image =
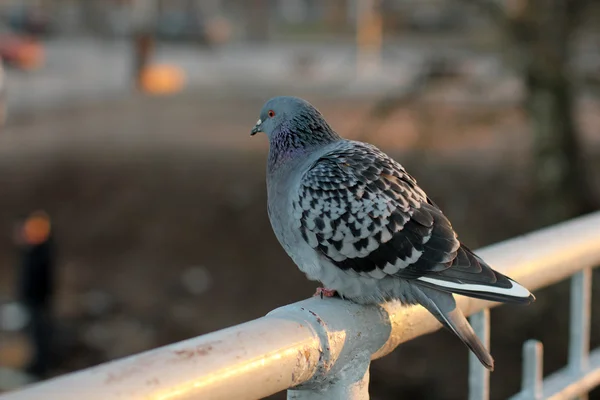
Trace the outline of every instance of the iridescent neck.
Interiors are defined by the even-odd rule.
[[[276,169],[283,164],[288,164],[292,162],[302,160],[313,146],[305,146],[299,143],[289,139],[290,135],[279,133],[270,141],[270,145],[268,162],[268,166],[270,170]]]
[[[342,139],[336,132],[332,130],[324,120],[315,118],[315,116],[298,116],[288,122],[281,125],[270,135],[269,168],[272,168],[283,163],[301,159],[315,149]]]

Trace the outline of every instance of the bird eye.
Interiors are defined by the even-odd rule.
[[[275,116],[275,112],[273,110],[269,110],[268,112],[268,116],[269,118],[273,118]]]

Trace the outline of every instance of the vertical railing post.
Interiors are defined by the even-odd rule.
[[[522,375],[522,389],[521,393],[531,400],[539,400],[543,399],[543,348],[542,343],[536,340],[527,340],[523,347],[523,359],[524,361]]]
[[[571,279],[570,310],[569,351],[568,365],[571,371],[577,375],[583,373],[588,369],[589,363],[590,330],[591,308],[591,293],[592,273],[591,269],[587,268],[575,274]],[[586,400],[589,396],[583,395],[578,398],[580,400]]]
[[[477,357],[471,352],[469,352],[469,400],[489,400],[489,371],[482,365]],[[490,313],[489,309],[485,309],[480,312],[470,317],[470,322],[475,332],[478,336],[485,347],[489,350],[490,346]]]
[[[338,379],[333,382],[327,383],[320,387],[313,389],[308,389],[304,388],[300,390],[288,389],[287,394],[287,400],[369,400],[369,368],[370,362],[365,360],[360,360],[354,365],[350,365],[345,368],[354,370],[339,374]],[[355,379],[357,372],[361,375],[359,379]]]

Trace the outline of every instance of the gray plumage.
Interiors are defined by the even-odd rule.
[[[452,293],[501,302],[529,303],[535,299],[525,288],[489,267],[485,262],[460,243],[448,219],[401,165],[374,146],[365,143],[343,139],[329,126],[321,114],[305,100],[292,97],[275,97],[265,104],[252,134],[265,131],[269,139],[270,147],[267,169],[268,213],[275,235],[287,253],[309,279],[322,282],[326,288],[334,289],[343,297],[359,303],[366,304],[396,299],[405,304],[421,304],[468,346],[488,369],[493,369],[493,359],[478,339],[454,300]]]

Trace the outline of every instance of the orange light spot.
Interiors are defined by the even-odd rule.
[[[185,76],[183,71],[178,67],[167,65],[154,65],[146,68],[142,71],[140,79],[141,87],[144,92],[157,95],[166,94],[170,94],[178,92],[182,90],[185,84]]]
[[[26,220],[23,228],[24,236],[26,243],[33,245],[40,244],[44,242],[49,238],[50,232],[50,219],[46,214],[42,213],[35,213]]]
[[[43,47],[39,44],[35,42],[30,42],[25,44],[18,50],[17,55],[17,61],[20,67],[26,70],[32,70],[39,69],[43,65],[44,61],[44,52]]]

